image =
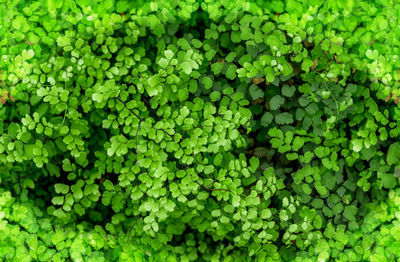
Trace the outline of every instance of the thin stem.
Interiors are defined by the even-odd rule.
[[[126,107],[126,103],[122,101],[119,97],[113,97],[116,99],[120,101],[125,107],[126,108],[133,114],[141,121],[143,121],[143,119],[137,114],[132,110]]]
[[[135,153],[137,156],[138,148],[138,133],[140,129],[142,121],[143,120],[140,120],[138,126],[138,128],[136,132],[136,144]]]
[[[127,241],[129,241],[130,235],[134,227],[134,226],[136,223],[139,217],[139,215],[138,215],[132,225],[128,233],[127,237]]]

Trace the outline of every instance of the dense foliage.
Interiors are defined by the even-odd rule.
[[[400,254],[400,196],[399,85],[400,6],[394,1],[312,1],[179,0],[137,1],[48,0],[28,1],[0,0],[0,261],[367,261],[396,261]]]

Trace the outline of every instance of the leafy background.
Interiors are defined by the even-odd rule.
[[[395,1],[270,1],[134,1],[2,1],[0,7],[0,73],[2,93],[0,99],[0,259],[7,261],[348,261],[396,261],[399,253],[399,165],[400,159],[398,93],[398,27],[399,8]]]

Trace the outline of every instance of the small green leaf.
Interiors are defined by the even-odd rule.
[[[293,141],[292,150],[294,151],[298,151],[299,149],[303,147],[304,143],[304,141],[301,137],[297,136],[296,136]]]
[[[329,192],[326,188],[327,187],[323,186],[320,182],[315,182],[315,185],[314,183],[315,188],[319,194],[323,197],[326,197],[327,196]]]
[[[187,75],[191,75],[190,74],[192,71],[192,67],[190,63],[188,62],[183,62],[181,65],[181,67],[184,73],[186,73]]]
[[[272,213],[270,209],[265,209],[261,212],[261,216],[263,219],[267,219],[271,217],[272,215]]]
[[[230,64],[226,73],[226,77],[231,80],[234,80],[236,78],[236,74],[237,66],[232,64],[231,65]]]
[[[52,203],[55,205],[63,205],[64,201],[64,196],[57,196],[52,198]]]
[[[213,70],[214,75],[219,75],[221,72],[223,68],[223,64],[220,62],[215,62],[217,63],[213,63],[211,67],[212,72]]]
[[[210,96],[211,101],[215,102],[220,100],[221,96],[221,93],[219,91],[215,91],[211,93]]]
[[[314,64],[312,60],[308,58],[305,58],[302,63],[301,67],[303,71],[308,72],[309,72],[309,67],[310,69],[313,65]]]
[[[228,62],[232,62],[236,56],[236,53],[235,52],[231,52],[226,56],[225,60]]]
[[[278,109],[284,104],[285,100],[282,96],[278,95],[273,96],[269,102],[270,108],[272,110],[276,110]]]
[[[211,78],[209,77],[203,77],[202,79],[202,83],[205,89],[209,89],[213,86],[213,82]]]
[[[11,123],[8,127],[8,135],[9,135],[11,139],[15,139],[17,136],[17,134],[19,130],[19,125],[15,123]]]
[[[64,184],[57,183],[57,184],[54,185],[54,186],[56,193],[67,194],[69,191],[69,186],[68,186]]]
[[[290,97],[292,97],[294,94],[296,90],[295,86],[283,85],[285,86],[283,86],[281,91],[283,96]]]
[[[275,121],[278,125],[282,125],[294,123],[292,114],[291,114],[287,112],[283,112],[275,115]]]
[[[281,210],[279,214],[280,219],[284,221],[287,221],[289,218],[286,211],[285,210]]]
[[[264,97],[264,93],[259,87],[255,85],[251,85],[249,91],[252,99],[255,100],[259,98],[260,98]]]
[[[62,47],[66,46],[71,45],[71,41],[70,38],[63,36],[59,36],[57,39],[57,44]]]
[[[233,195],[232,198],[232,205],[235,207],[239,207],[240,205],[241,200],[240,196],[236,195]]]
[[[169,63],[167,59],[163,58],[162,57],[159,61],[159,63],[158,63],[161,67],[165,69],[165,67],[166,69]]]
[[[250,160],[250,166],[254,173],[256,171],[259,166],[259,159],[256,157],[252,157]]]
[[[263,127],[267,127],[272,121],[273,120],[273,116],[270,112],[266,112],[266,114],[265,112],[261,118],[261,124]]]
[[[355,216],[357,212],[357,210],[358,210],[356,206],[352,205],[348,206],[346,206],[343,213],[343,216],[347,219],[352,221],[355,220]]]
[[[354,139],[356,140],[352,140],[352,147],[353,151],[358,152],[360,152],[363,147],[363,140],[361,139]]]
[[[281,140],[285,139],[284,138],[284,136],[282,130],[279,129],[275,127],[273,128],[271,128],[268,132],[268,134],[269,136],[279,138]]]
[[[297,224],[291,224],[288,229],[289,232],[294,233],[297,229],[298,228]]]
[[[166,50],[165,49],[164,54],[168,61],[170,61],[174,56],[174,52],[173,52],[170,50]]]
[[[227,217],[226,216],[222,216],[220,219],[220,222],[223,224],[228,224],[230,221],[231,220]]]
[[[378,52],[377,50],[373,50],[369,49],[366,51],[366,55],[369,59],[374,60],[376,60],[378,57]]]
[[[29,51],[23,50],[22,53],[22,57],[24,60],[28,60],[34,57],[35,54],[33,50],[31,49],[27,50]]]
[[[392,143],[389,147],[386,160],[389,165],[391,165],[398,164],[400,161],[400,143],[398,142]]]

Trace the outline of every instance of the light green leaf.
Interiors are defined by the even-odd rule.
[[[259,159],[256,157],[252,157],[250,160],[250,166],[254,173],[256,171],[259,166]]]
[[[369,59],[374,60],[376,60],[378,57],[378,52],[377,50],[373,50],[369,49],[366,51],[366,55]]]
[[[35,54],[33,50],[31,49],[30,48],[27,52],[25,49],[22,52],[22,57],[24,60],[28,60],[34,57]]]
[[[353,151],[358,152],[360,152],[363,147],[363,140],[361,139],[354,139],[356,140],[352,140],[352,147]]]
[[[69,186],[64,184],[57,183],[57,184],[54,185],[54,186],[56,193],[67,194],[69,191]]]
[[[163,58],[162,57],[159,61],[159,63],[158,63],[161,67],[165,69],[165,67],[166,69],[169,63],[167,59]]]
[[[236,74],[237,66],[232,64],[231,65],[230,64],[226,73],[226,77],[231,80],[234,80],[236,78]]]
[[[64,201],[64,196],[57,196],[52,198],[52,203],[55,205],[63,205]]]
[[[174,53],[170,50],[166,50],[165,49],[164,54],[168,61],[169,61],[174,57]]]
[[[265,209],[261,212],[261,216],[263,219],[267,219],[271,217],[272,215],[272,213],[270,209]]]
[[[182,71],[188,75],[190,75],[190,74],[192,71],[192,67],[190,63],[188,62],[183,62],[181,65]]]
[[[205,89],[209,89],[213,86],[213,82],[211,78],[209,77],[203,77],[202,79],[202,83]]]
[[[310,69],[313,65],[314,64],[312,60],[308,58],[305,58],[302,63],[301,67],[303,71],[308,72],[309,72],[309,67]]]

